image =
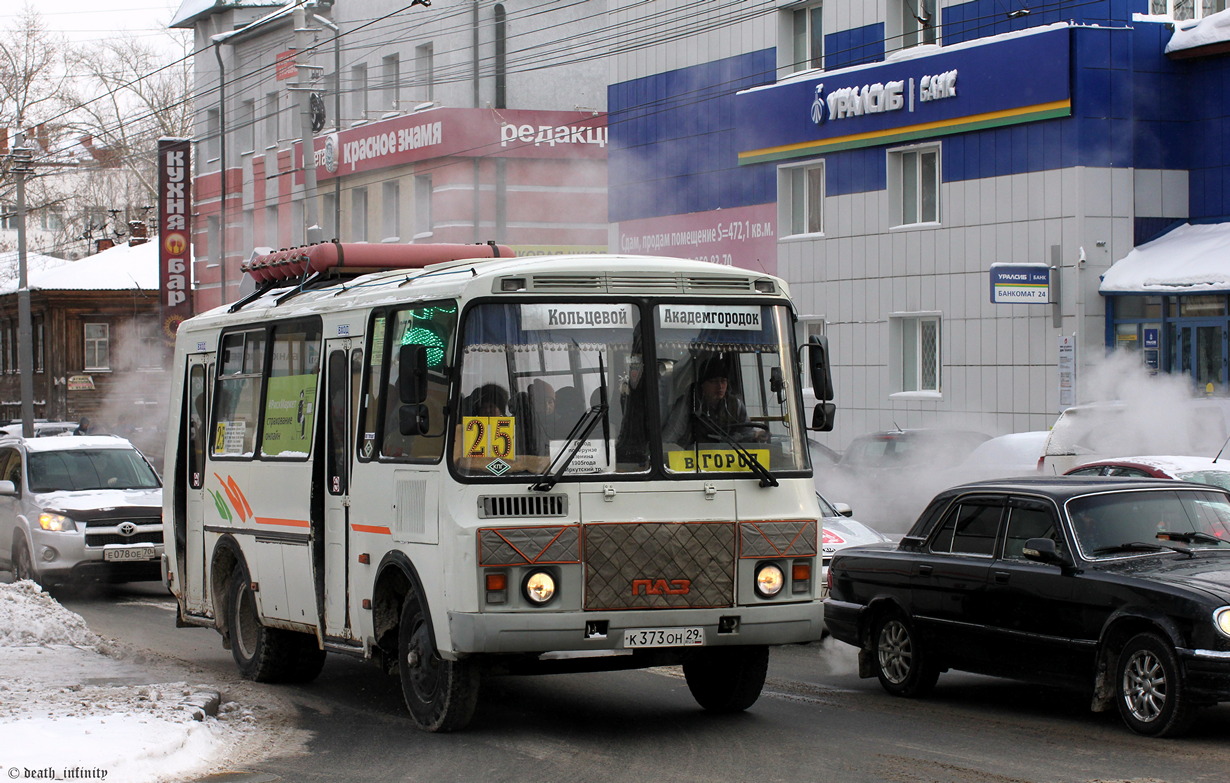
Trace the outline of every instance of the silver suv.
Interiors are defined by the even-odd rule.
[[[112,436],[65,436],[26,439],[9,437],[0,438],[0,563],[8,563],[16,579],[31,579],[45,585],[91,580],[123,582],[161,579],[160,562],[163,550],[160,478],[144,456],[126,440]]]

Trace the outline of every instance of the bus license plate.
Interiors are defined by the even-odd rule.
[[[664,647],[683,646],[697,646],[704,645],[704,633],[703,628],[697,627],[679,628],[641,629],[626,630],[624,634],[624,648],[633,648]]]
[[[105,561],[141,561],[152,560],[156,558],[156,552],[154,547],[150,546],[144,547],[123,547],[105,548],[103,554]]]

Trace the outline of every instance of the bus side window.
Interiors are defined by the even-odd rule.
[[[444,453],[445,413],[449,386],[446,362],[455,330],[457,306],[450,302],[436,302],[396,311],[389,320],[387,359],[389,365],[388,382],[385,388],[382,456],[420,461],[438,461]],[[399,426],[399,410],[401,403],[397,387],[397,359],[400,346],[408,344],[420,345],[426,349],[428,374],[426,388],[427,433],[423,435],[402,435]]]

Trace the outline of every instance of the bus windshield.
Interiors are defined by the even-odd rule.
[[[489,303],[470,308],[464,320],[460,363],[460,411],[452,456],[459,475],[481,477],[542,475],[546,471],[571,476],[648,472],[656,467],[672,474],[753,473],[746,460],[754,459],[770,472],[806,468],[802,421],[793,384],[795,368],[790,348],[791,320],[787,307],[759,305],[658,304],[645,312],[633,302],[590,302],[586,303]]]

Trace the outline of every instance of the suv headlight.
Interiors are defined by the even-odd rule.
[[[39,514],[38,521],[39,526],[44,530],[58,532],[71,532],[76,531],[75,522],[69,517],[53,512],[44,511]]]

